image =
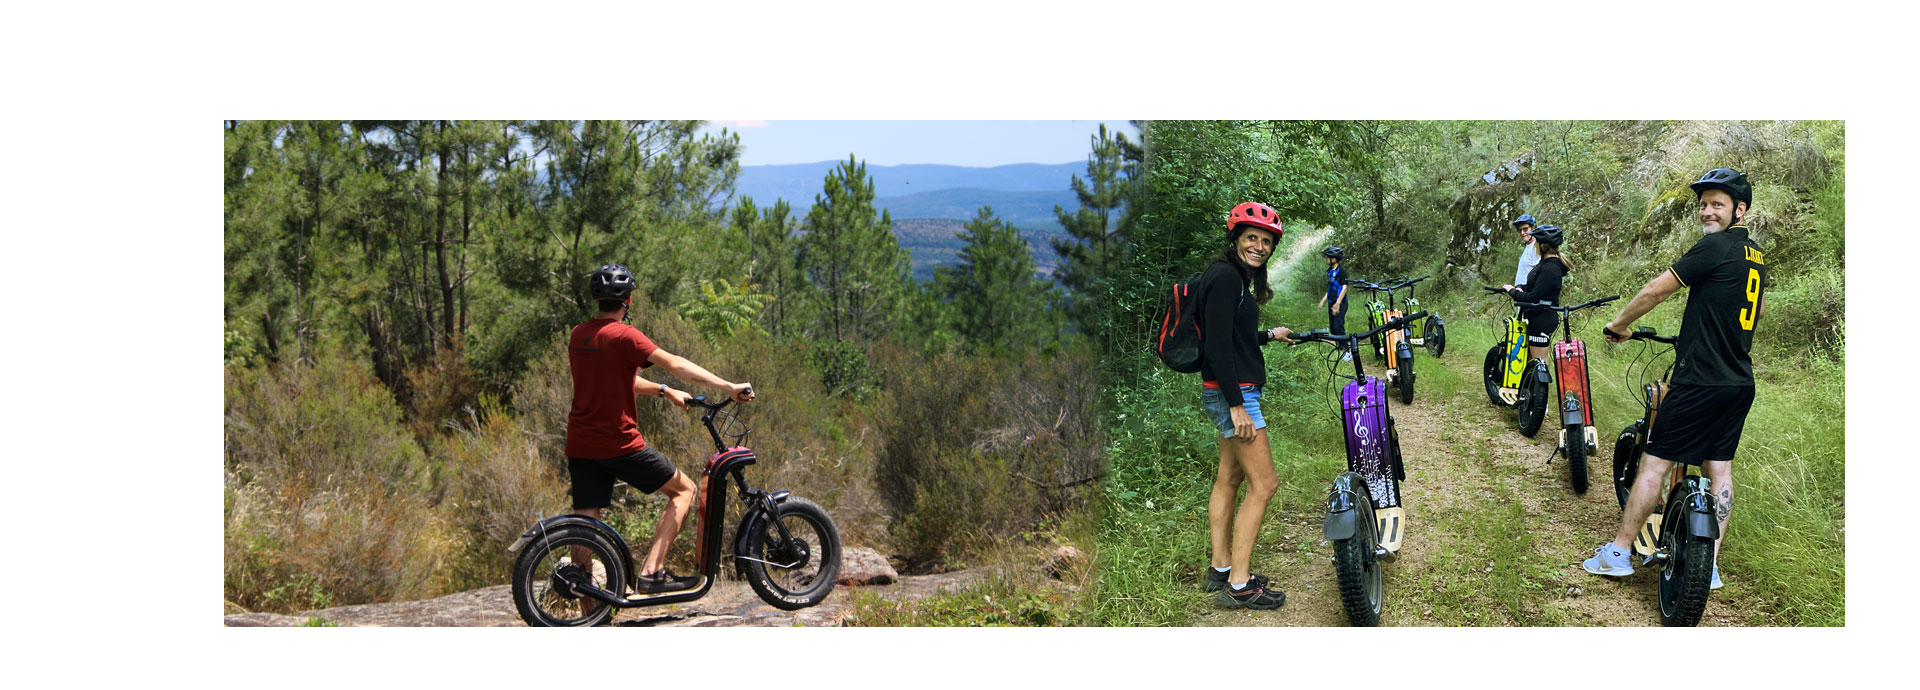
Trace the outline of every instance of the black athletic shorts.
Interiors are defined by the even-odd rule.
[[[1523,317],[1527,320],[1528,345],[1535,347],[1545,347],[1551,345],[1553,341],[1554,331],[1559,325],[1559,317],[1557,312],[1542,310],[1535,310],[1527,313]]]
[[[1748,414],[1755,397],[1755,388],[1751,386],[1713,386],[1672,384],[1657,414],[1648,438],[1646,452],[1651,455],[1684,464],[1698,466],[1704,461],[1729,461],[1733,459]]]
[[[573,508],[577,510],[610,507],[613,486],[616,479],[624,481],[634,488],[650,494],[656,491],[675,475],[677,468],[663,455],[649,446],[628,455],[605,459],[568,458]]]

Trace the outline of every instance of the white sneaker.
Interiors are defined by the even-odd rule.
[[[1609,542],[1597,547],[1595,556],[1584,561],[1582,565],[1587,572],[1598,575],[1620,577],[1631,575],[1634,571],[1626,551],[1622,550]]]
[[[1717,565],[1717,560],[1713,568],[1713,572],[1709,590],[1714,590],[1721,589],[1723,585]]]
[[[1352,359],[1352,352],[1348,352],[1343,355],[1342,362],[1350,362]]]

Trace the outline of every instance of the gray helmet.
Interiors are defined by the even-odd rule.
[[[632,293],[635,283],[630,271],[622,265],[614,264],[607,264],[594,271],[589,278],[589,291],[594,300],[623,300]]]
[[[1338,260],[1343,258],[1343,249],[1337,246],[1329,246],[1321,252],[1323,256],[1329,257]]]

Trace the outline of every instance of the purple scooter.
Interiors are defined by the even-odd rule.
[[[1406,478],[1384,381],[1365,374],[1361,357],[1353,357],[1354,376],[1342,391],[1341,418],[1345,433],[1348,469],[1336,477],[1329,493],[1323,535],[1333,546],[1333,560],[1343,606],[1352,626],[1377,626],[1383,606],[1383,590],[1380,564],[1397,554],[1406,528],[1399,483]],[[1389,320],[1368,332],[1336,336],[1321,328],[1293,336],[1296,341],[1333,343],[1349,349],[1373,335],[1424,319],[1428,314],[1423,311]]]

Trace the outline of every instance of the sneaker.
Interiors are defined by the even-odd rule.
[[[1201,584],[1202,591],[1217,591],[1228,587],[1230,573],[1218,571],[1208,566]],[[1250,575],[1249,580],[1250,585],[1256,587],[1264,587],[1269,583],[1269,578],[1261,574],[1255,573]]]
[[[1716,560],[1713,570],[1712,578],[1710,584],[1710,590],[1722,589],[1723,585],[1718,569]]]
[[[1621,577],[1631,575],[1634,571],[1627,552],[1616,547],[1608,541],[1597,548],[1595,556],[1584,561],[1582,565],[1587,572],[1598,575]]]
[[[701,579],[699,575],[693,575],[682,577],[675,576],[664,568],[657,571],[639,576],[635,588],[639,593],[652,594],[690,589],[699,583]]]
[[[1352,352],[1348,352],[1343,355],[1342,362],[1350,362],[1352,359]]]
[[[1244,608],[1252,610],[1271,610],[1280,608],[1285,602],[1285,592],[1267,589],[1263,586],[1250,584],[1237,592],[1230,586],[1224,587],[1216,594],[1216,602],[1219,606],[1227,608]]]

